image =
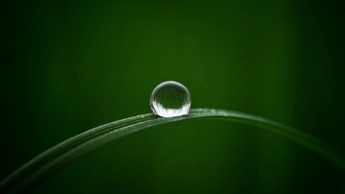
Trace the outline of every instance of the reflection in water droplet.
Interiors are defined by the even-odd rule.
[[[173,81],[167,81],[158,85],[153,91],[150,98],[150,105],[153,112],[158,115],[162,117],[173,117],[188,114],[191,104],[191,99],[190,94],[187,88],[181,84],[177,82]]]

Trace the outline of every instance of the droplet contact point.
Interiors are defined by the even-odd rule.
[[[185,86],[180,83],[173,81],[167,81],[158,85],[153,91],[150,98],[150,105],[153,112],[158,115],[162,117],[172,117],[184,115],[188,115],[191,104],[191,99],[190,94],[188,90]]]

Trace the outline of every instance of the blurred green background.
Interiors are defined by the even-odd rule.
[[[53,1],[5,1],[1,3],[2,38],[1,103],[2,111],[0,137],[0,180],[33,157],[64,140],[96,126],[124,118],[150,112],[149,97],[155,86],[164,81],[173,80],[180,82],[188,88],[192,96],[192,108],[213,108],[234,110],[262,116],[302,130],[327,142],[345,152],[344,75],[344,2],[336,1],[181,1],[177,0],[161,1]],[[81,158],[52,176],[36,188],[33,193],[247,193],[345,193],[345,173],[315,153],[282,137],[257,128],[229,122],[206,120],[191,120],[151,128],[123,137],[100,148]]]

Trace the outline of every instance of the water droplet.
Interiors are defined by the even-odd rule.
[[[173,117],[188,114],[191,104],[191,99],[190,94],[187,88],[183,85],[177,82],[173,81],[167,81],[158,85],[153,91],[150,98],[150,105],[153,112],[158,115],[162,117]]]

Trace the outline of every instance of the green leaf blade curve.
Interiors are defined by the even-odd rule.
[[[317,153],[339,167],[345,172],[345,157],[341,152],[327,144],[316,138],[303,132],[276,122],[271,121],[264,118],[238,112],[225,110],[207,109],[191,109],[188,115],[166,118],[158,117],[152,113],[135,116],[120,120],[96,127],[69,139],[53,147],[30,161],[17,170],[0,183],[0,193],[18,193],[37,182],[43,178],[59,169],[85,154],[115,139],[146,128],[178,121],[198,118],[219,119],[247,124],[261,128],[285,137],[302,145]]]

